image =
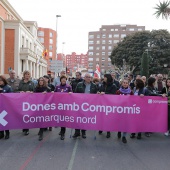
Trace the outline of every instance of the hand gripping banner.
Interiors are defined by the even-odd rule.
[[[143,96],[145,97],[135,96],[111,95],[89,94],[81,94],[49,93],[44,94],[36,93],[10,93],[8,94],[0,94],[0,130],[21,129],[46,127],[50,127],[54,126],[90,130],[116,131],[129,132],[163,132],[167,131],[167,125],[168,111],[167,98],[159,97]]]

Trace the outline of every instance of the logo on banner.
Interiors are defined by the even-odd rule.
[[[3,118],[8,114],[5,110],[1,112],[0,115],[0,124],[3,126],[5,126],[9,123]]]
[[[152,99],[148,99],[148,104],[152,104]]]

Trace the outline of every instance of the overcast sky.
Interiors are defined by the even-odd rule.
[[[61,18],[58,19],[57,29],[58,33],[58,52],[64,52],[65,54],[69,54],[75,52],[78,54],[83,53],[87,53],[88,49],[88,32],[93,31],[98,31],[102,25],[125,24],[135,24],[139,26],[146,26],[146,30],[159,29],[165,29],[170,30],[170,20],[163,20],[162,18],[156,19],[153,13],[156,11],[153,9],[159,2],[159,0],[47,0],[8,0],[14,8],[24,20],[37,21],[39,27],[50,28],[56,30],[56,15],[61,15]],[[62,43],[65,42],[65,45]]]

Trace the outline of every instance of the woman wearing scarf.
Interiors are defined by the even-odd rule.
[[[122,84],[119,90],[117,90],[116,94],[119,95],[133,95],[133,92],[129,86],[129,84],[128,79],[124,79],[122,82]],[[122,141],[123,143],[127,143],[126,136],[126,132],[123,132]],[[121,132],[118,132],[117,136],[119,137],[117,138],[121,138]]]
[[[63,75],[63,76],[60,77],[60,83],[61,81],[60,85],[57,85],[54,92],[67,93],[72,93],[72,89],[70,85],[66,84],[67,80],[67,77]],[[60,131],[59,135],[61,135],[60,139],[63,140],[64,140],[65,136],[66,127],[65,129],[65,127],[61,127],[61,131]]]

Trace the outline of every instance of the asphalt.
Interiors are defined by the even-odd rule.
[[[10,131],[10,139],[7,140],[3,139],[0,140],[0,170],[170,170],[170,137],[165,137],[163,134],[157,133],[152,134],[149,138],[143,135],[141,140],[136,139],[131,139],[129,133],[127,136],[127,141],[128,141],[125,145],[121,140],[117,139],[117,133],[113,132],[111,134],[111,138],[107,139],[105,131],[101,136],[97,132],[91,131],[87,131],[87,138],[85,139],[80,138],[76,139],[70,138],[71,130],[67,129],[64,141],[60,140],[60,136],[58,134],[61,128],[53,128],[53,131],[48,131],[44,132],[44,138],[42,141],[38,141],[38,129],[31,129],[29,136],[24,136],[21,130],[14,130]],[[75,132],[73,130],[72,134]]]

